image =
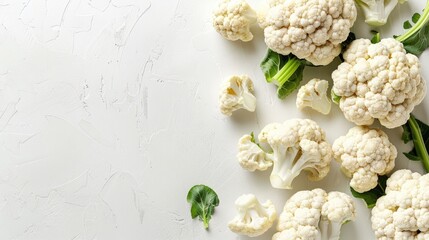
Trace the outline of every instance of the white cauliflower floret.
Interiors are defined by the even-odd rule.
[[[235,205],[238,212],[238,215],[232,220],[228,224],[229,229],[237,234],[246,235],[252,237],[258,236],[262,234],[268,230],[273,224],[277,217],[277,213],[273,203],[269,200],[262,204],[258,200],[255,195],[251,194],[244,194],[235,201]]]
[[[365,22],[373,26],[380,26],[385,25],[390,14],[397,4],[406,2],[408,0],[356,0],[356,3],[360,6],[364,13],[366,18]]]
[[[326,142],[325,133],[314,121],[307,119],[291,119],[282,124],[278,123],[272,123],[263,128],[258,137],[261,146],[268,146],[262,149],[265,153],[265,160],[273,162],[273,169],[270,178],[271,184],[274,188],[287,189],[291,189],[292,181],[303,171],[307,171],[309,179],[315,181],[320,180],[326,176],[330,169],[330,164],[332,156],[332,150],[330,144]],[[239,162],[246,162],[242,156],[247,156],[252,157],[251,154],[242,151],[247,149],[241,149],[239,155]],[[264,157],[261,153],[258,157]],[[258,147],[257,143],[251,142]]]
[[[219,98],[220,108],[221,112],[227,116],[231,116],[233,111],[240,109],[245,109],[251,112],[254,112],[256,108],[256,99],[254,95],[254,86],[252,80],[246,75],[236,76],[232,76],[223,83]]]
[[[397,156],[397,152],[396,148],[389,140],[387,135],[382,130],[376,129],[372,129],[362,126],[357,126],[350,129],[346,135],[338,138],[334,143],[332,148],[335,159],[341,164],[341,168],[346,175],[351,178],[350,186],[359,193],[366,192],[377,186],[378,182],[378,176],[385,175],[391,172],[395,165],[395,160]]]
[[[387,240],[400,239],[405,239],[409,240],[418,239],[428,239],[429,235],[429,174],[422,175],[404,169],[396,171],[387,181],[386,194],[378,199],[375,206],[372,210],[372,227],[375,233],[377,239]]]
[[[278,53],[285,55],[292,53],[299,58],[308,60],[315,65],[328,65],[341,51],[340,43],[346,40],[353,25],[356,18],[356,8],[353,0],[328,0],[324,1],[314,0],[276,0],[269,3],[269,8],[266,12],[263,19],[259,22],[260,26],[264,28],[265,42],[269,48]]]
[[[238,145],[239,151],[237,158],[242,168],[252,172],[256,170],[264,171],[265,170],[272,166],[273,163],[266,154],[255,142],[253,135],[244,135],[239,141]]]
[[[420,74],[420,64],[418,58],[411,54],[407,54],[402,43],[394,39],[382,39],[379,43],[373,44],[367,39],[360,39],[353,41],[343,55],[345,61],[332,73],[334,94],[341,98],[339,102],[340,109],[342,110],[346,119],[358,125],[371,125],[375,119],[378,119],[382,125],[388,128],[394,128],[405,124],[414,108],[417,105],[423,100],[426,92],[426,85]]]
[[[302,109],[306,107],[309,107],[323,114],[329,114],[331,107],[331,103],[327,95],[327,90],[329,85],[327,80],[312,79],[306,84],[301,87],[298,92],[296,101],[296,105],[298,109]]]
[[[253,35],[250,30],[250,26],[257,21],[257,17],[254,11],[245,0],[221,0],[218,6],[213,13],[213,26],[217,32],[221,34],[225,39],[233,41],[240,40],[247,42],[253,40]]]
[[[278,232],[273,236],[272,240],[288,240],[292,239],[297,240],[338,240],[340,235],[341,226],[348,221],[354,221],[356,212],[354,203],[351,197],[346,194],[339,192],[330,192],[328,195],[323,189],[315,189],[311,191],[300,191],[293,195],[286,203],[280,216],[277,228]]]

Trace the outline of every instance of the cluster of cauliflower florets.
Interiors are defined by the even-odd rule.
[[[332,158],[339,163],[342,171],[350,179],[350,187],[360,194],[374,189],[379,184],[378,177],[392,173],[398,152],[383,130],[369,127],[376,119],[387,128],[396,128],[406,123],[415,106],[423,100],[426,92],[425,82],[420,75],[420,63],[417,57],[406,52],[402,43],[390,37],[374,44],[368,39],[354,40],[342,54],[343,61],[332,74],[333,84],[331,95],[333,101],[338,104],[346,119],[356,124],[347,134],[336,139],[332,146],[327,142],[325,133],[316,122],[308,119],[293,119],[280,123],[272,123],[265,126],[256,138],[253,133],[242,136],[238,143],[238,162],[242,168],[251,172],[271,169],[270,182],[274,188],[291,189],[295,178],[305,171],[310,180],[317,181],[328,175]],[[240,40],[245,42],[253,40],[252,27],[258,25],[263,29],[266,45],[273,51],[283,55],[292,54],[315,65],[327,65],[342,52],[341,43],[346,40],[356,19],[356,9],[354,0],[269,0],[265,9],[256,13],[245,0],[222,0],[213,14],[213,27],[225,38],[233,41]],[[386,196],[380,198],[372,211],[372,226],[378,239],[429,239],[429,175],[422,175],[406,170],[394,172],[387,182]],[[277,231],[272,240],[296,239],[309,240],[339,239],[341,225],[354,219],[356,213],[354,203],[349,195],[339,192],[328,193],[321,189],[297,192],[287,202],[278,220]],[[254,194],[246,194],[239,197],[235,203],[238,214],[228,225],[231,231],[252,237],[259,236],[268,230],[277,219],[277,213],[273,203],[269,200],[261,204]],[[232,76],[224,82],[219,99],[221,112],[230,117],[238,108],[254,112],[256,108],[254,84],[248,75]],[[331,102],[328,96],[329,81],[314,78],[300,88],[297,95],[296,104],[298,109],[310,108],[325,115],[331,111]]]

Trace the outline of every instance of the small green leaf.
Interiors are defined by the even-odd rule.
[[[402,140],[406,143],[413,140],[414,148],[409,152],[403,154],[412,161],[421,161],[426,172],[429,172],[429,156],[428,152],[429,146],[429,126],[416,118],[412,114],[407,122],[407,123],[403,125],[403,129]]]
[[[335,93],[331,88],[331,98],[334,103],[338,105],[342,97],[335,94]]]
[[[260,67],[266,79],[266,81],[270,83],[275,75],[280,71],[281,67],[283,67],[284,63],[283,58],[282,60],[282,55],[279,54],[268,48],[267,52],[260,65]]]
[[[409,153],[403,153],[409,160],[414,161],[421,161],[421,158],[420,157],[415,155],[416,154],[412,154],[411,152]]]
[[[419,13],[414,13],[412,17],[412,21],[413,23],[417,23],[421,16]]]
[[[412,28],[412,25],[411,24],[408,20],[403,23],[403,27],[404,29],[408,29]]]
[[[219,205],[219,199],[215,191],[209,187],[204,185],[195,185],[188,191],[187,198],[187,202],[191,204],[191,217],[196,219],[197,215],[202,222],[203,220],[204,227],[207,229],[209,225],[209,222],[213,213],[214,213],[215,207]]]
[[[364,200],[367,205],[368,208],[373,208],[375,205],[377,201],[381,196],[385,195],[386,183],[388,178],[385,174],[384,176],[378,176],[378,185],[374,188],[369,191],[362,193],[360,193],[356,191],[351,187],[350,188],[352,194],[355,198],[359,198]]]

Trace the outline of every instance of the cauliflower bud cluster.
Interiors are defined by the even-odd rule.
[[[341,168],[346,175],[351,178],[350,186],[356,191],[360,193],[369,191],[378,185],[378,175],[386,175],[392,171],[395,165],[395,160],[397,156],[397,151],[395,146],[390,142],[386,133],[378,129],[372,129],[362,126],[357,126],[350,129],[346,135],[338,138],[334,143],[332,147],[335,159],[341,164]]]
[[[259,170],[263,171],[273,166],[272,172],[270,176],[271,185],[275,188],[286,189],[292,188],[292,181],[303,171],[307,171],[309,179],[315,181],[323,179],[329,173],[332,154],[331,146],[326,140],[325,132],[319,126],[316,122],[308,119],[292,119],[281,123],[273,123],[269,124],[262,129],[258,137],[259,142],[258,144],[252,135],[245,135],[240,139],[238,144],[239,152],[237,156],[239,164],[245,169],[251,171]]]
[[[341,227],[345,223],[355,219],[356,212],[355,205],[351,197],[344,193],[334,191],[327,193],[322,189],[316,189],[309,191],[300,191],[293,195],[286,203],[280,216],[277,228],[278,232],[273,236],[273,240],[334,240],[339,240]]]
[[[262,19],[258,19],[260,26],[264,28],[265,41],[268,47],[279,54],[287,55],[291,53],[301,59],[305,59],[315,65],[328,65],[341,51],[341,43],[346,40],[356,19],[357,11],[353,0],[296,0],[292,1],[286,0],[273,0],[269,2],[269,7]]]
[[[341,97],[339,104],[340,108],[344,114],[346,119],[358,125],[371,125],[374,121],[374,119],[378,119],[382,125],[388,128],[396,128],[406,123],[414,107],[422,101],[426,92],[426,85],[420,74],[420,65],[419,60],[414,54],[407,54],[402,44],[394,39],[382,39],[379,43],[373,44],[367,39],[360,39],[353,41],[343,55],[344,61],[332,74],[334,94]]]
[[[387,181],[386,194],[378,199],[375,206],[372,210],[372,215],[371,219],[374,232],[377,239],[384,240],[402,239],[406,240],[421,239],[429,239],[429,174],[422,175],[404,169],[395,171]]]

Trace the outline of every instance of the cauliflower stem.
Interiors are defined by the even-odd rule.
[[[296,89],[297,89],[303,77],[303,72],[305,65],[312,65],[304,60],[299,59],[295,56],[291,54],[285,56],[268,49],[267,53],[260,65],[263,72],[268,83],[274,83],[277,87],[277,94],[280,99],[284,99],[286,97]]]
[[[402,136],[402,140],[406,143],[412,140],[415,147],[408,153],[404,153],[405,156],[411,160],[417,161],[421,161],[426,172],[429,172],[429,155],[426,146],[427,139],[429,138],[429,127],[425,124],[411,115],[407,123],[403,127],[404,131]]]
[[[360,6],[364,13],[366,18],[365,22],[372,26],[381,26],[385,24],[386,24],[388,16],[398,3],[398,0],[387,0],[389,1],[381,0],[355,0],[358,6],[359,5]],[[407,0],[399,0],[399,3],[403,3]]]

